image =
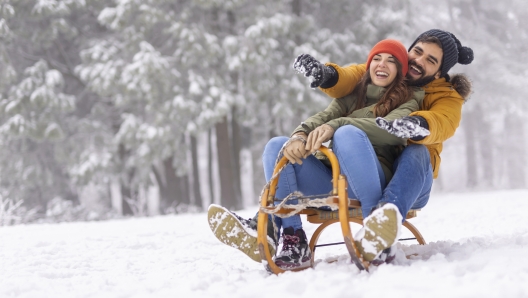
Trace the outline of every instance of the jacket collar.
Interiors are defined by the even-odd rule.
[[[443,76],[442,78],[436,79],[424,86],[424,89],[426,93],[433,93],[441,91],[452,91],[453,87],[451,83],[447,81]]]
[[[369,84],[367,87],[366,97],[367,101],[367,105],[370,103],[377,103],[386,91],[386,88],[377,86],[372,84]]]

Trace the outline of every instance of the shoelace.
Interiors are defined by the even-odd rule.
[[[294,249],[297,250],[297,246],[300,241],[300,238],[297,236],[293,235],[289,235],[283,234],[283,250],[290,250]]]

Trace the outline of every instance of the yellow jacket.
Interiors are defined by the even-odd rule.
[[[433,177],[437,179],[441,160],[440,157],[443,147],[443,142],[453,136],[460,123],[461,119],[462,106],[465,100],[454,88],[453,85],[444,78],[440,78],[435,80],[424,86],[425,96],[420,110],[409,114],[420,116],[426,119],[429,126],[430,135],[419,141],[407,140],[411,143],[422,144],[426,146],[430,153],[431,162],[433,170]],[[327,63],[335,68],[339,74],[339,79],[335,86],[326,89],[320,88],[324,93],[333,98],[339,98],[351,93],[354,88],[366,71],[366,64],[341,67],[332,63]]]

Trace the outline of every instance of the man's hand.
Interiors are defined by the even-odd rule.
[[[407,116],[400,119],[397,119],[393,121],[388,121],[381,117],[376,117],[376,122],[379,127],[396,136],[402,138],[423,138],[431,133],[430,132],[429,129],[422,126],[427,126],[427,122],[422,118],[425,123],[424,125],[417,116]]]
[[[288,142],[287,146],[283,150],[283,155],[288,159],[290,163],[295,164],[295,163],[302,164],[302,160],[307,156],[305,148],[306,140],[306,134],[302,133],[303,134],[297,134],[293,136]]]
[[[309,54],[300,54],[295,60],[293,64],[293,69],[307,77],[311,80],[310,88],[316,88],[320,86],[324,83],[330,78],[334,75],[336,75],[336,71],[333,67],[327,66],[321,63]]]
[[[324,142],[326,142],[332,138],[334,134],[334,130],[329,124],[324,124],[311,131],[306,142],[306,148],[305,146],[306,153],[305,157],[319,149]]]

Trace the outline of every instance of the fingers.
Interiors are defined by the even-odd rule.
[[[390,128],[390,123],[385,119],[381,117],[378,117],[375,119],[377,126],[385,130],[388,130],[389,126]]]
[[[384,130],[391,134],[396,135],[399,131],[395,124],[397,120],[392,121],[388,121],[385,119],[381,117],[377,117],[375,121],[378,126],[379,127]]]
[[[307,54],[301,54],[296,58],[294,62],[293,67],[296,71],[302,73],[306,76],[309,71],[310,71],[311,65],[314,59],[311,55]]]
[[[302,164],[302,160],[296,156],[292,154],[289,151],[285,150],[284,149],[283,153],[286,158],[287,158],[290,163],[294,164],[299,163],[297,164]]]
[[[315,141],[311,149],[311,153],[312,153],[319,149],[324,142],[324,133],[316,140]]]
[[[394,119],[393,126],[394,128],[400,130],[414,130],[416,126],[416,124],[410,121],[403,119],[396,119],[395,121]]]
[[[305,148],[306,152],[305,157],[309,155],[316,151],[321,147],[323,143],[331,139],[334,133],[334,129],[330,126],[326,124],[318,127],[309,134],[307,140]]]
[[[290,163],[295,164],[295,163],[300,164],[302,164],[302,158],[303,160],[305,154],[305,150],[304,145],[302,141],[297,140],[292,142],[285,148],[283,152],[284,156],[288,159]]]
[[[320,134],[320,130],[316,128],[316,129],[311,132],[310,133],[308,136],[305,147],[306,152],[306,156],[318,150],[313,148],[315,147]]]
[[[298,56],[295,60],[293,64],[293,68],[298,71],[298,70],[301,66],[301,61],[304,59],[305,55],[306,54],[302,54]]]

